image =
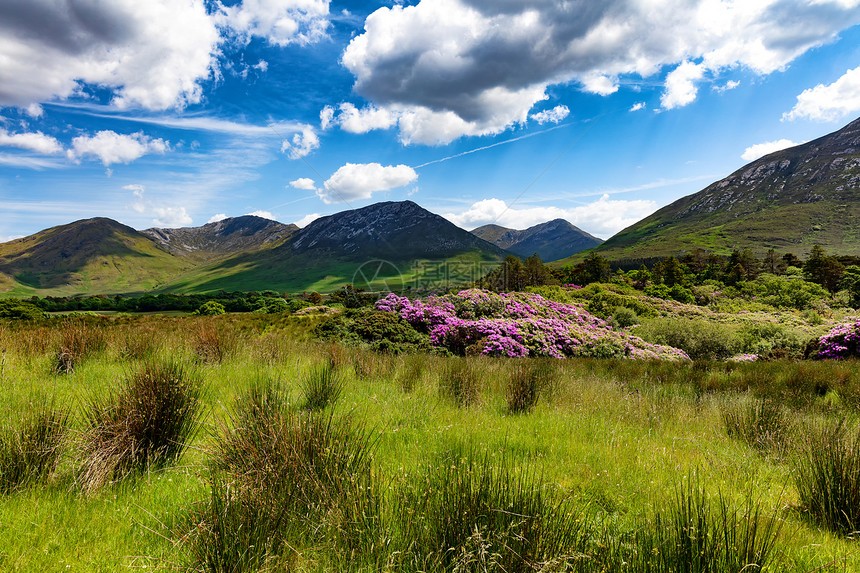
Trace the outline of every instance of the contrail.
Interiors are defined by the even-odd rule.
[[[462,152],[457,154],[427,162],[413,167],[413,169],[419,169],[430,165],[439,163],[492,148],[526,139],[566,127],[574,124],[568,123],[566,124],[558,125],[544,130],[524,135],[504,141]]]

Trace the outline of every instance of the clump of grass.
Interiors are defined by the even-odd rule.
[[[851,435],[841,422],[818,427],[807,433],[794,464],[794,479],[802,506],[814,522],[832,531],[849,535],[860,531],[860,431]]]
[[[403,367],[397,377],[397,381],[400,388],[406,392],[410,392],[414,389],[416,384],[422,379],[427,359],[426,355],[416,354],[409,354],[403,360]]]
[[[61,454],[64,441],[69,427],[70,417],[67,411],[56,407],[52,404],[44,404],[25,414],[17,425],[10,425],[0,430],[0,493],[8,493],[30,484],[45,481],[54,471]]]
[[[140,370],[130,376],[122,389],[103,398],[91,401],[85,409],[86,428],[83,433],[83,449],[84,467],[80,477],[84,488],[91,491],[109,482],[134,472],[163,467],[179,458],[197,428],[197,419],[200,408],[200,383],[178,362],[146,362]]]
[[[378,507],[370,469],[372,445],[370,434],[348,420],[290,411],[272,387],[259,386],[241,398],[228,426],[223,426],[216,440],[212,460],[212,475],[224,477],[213,479],[213,498],[198,515],[200,520],[190,539],[198,568],[207,571],[252,571],[262,563],[276,562],[282,571],[285,557],[289,563],[290,548],[310,539],[310,543],[332,543],[336,548],[333,554],[353,556],[358,552],[367,551],[371,544],[366,542],[376,527]]]
[[[53,369],[56,374],[68,374],[74,371],[86,357],[105,349],[106,341],[103,332],[99,328],[77,321],[65,321],[60,329],[59,334],[59,342]]]
[[[343,377],[338,369],[329,361],[312,368],[306,375],[302,383],[302,392],[304,399],[304,406],[307,410],[316,411],[321,410],[337,401],[343,392],[344,384]]]
[[[686,486],[678,489],[674,503],[656,515],[650,525],[637,533],[636,552],[626,557],[632,571],[688,573],[760,571],[771,565],[776,557],[775,546],[782,523],[774,516],[766,517],[760,504],[749,502],[742,510],[731,507],[720,494],[715,505],[710,502],[706,490],[690,479]]]
[[[405,548],[403,569],[429,571],[487,571],[530,572],[542,570],[543,565],[581,552],[585,538],[582,516],[567,503],[557,501],[532,472],[515,474],[503,460],[497,465],[492,464],[489,457],[479,459],[470,452],[460,459],[446,459],[428,470],[424,478],[408,483],[397,497],[396,515]]]
[[[453,358],[446,365],[441,375],[440,382],[440,390],[443,395],[453,400],[463,408],[479,402],[480,375],[469,360]]]
[[[220,328],[216,321],[210,318],[205,320],[200,323],[194,332],[193,338],[194,350],[201,361],[207,363],[221,363],[229,354],[235,350],[237,342],[234,332],[232,330]]]
[[[126,359],[137,360],[149,360],[153,358],[162,346],[162,342],[154,328],[150,327],[141,327],[134,330],[127,330],[122,337],[118,337],[120,344],[119,352],[120,356]]]
[[[780,454],[784,453],[790,431],[790,420],[779,403],[769,399],[750,401],[746,406],[725,406],[722,412],[723,419],[728,436],[744,442],[750,446],[761,451],[768,451]]]
[[[542,359],[524,359],[517,362],[511,369],[511,373],[506,388],[506,399],[509,413],[519,414],[529,412],[537,402],[541,393],[551,388],[555,372],[552,362]]]

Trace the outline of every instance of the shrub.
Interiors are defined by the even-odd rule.
[[[503,460],[496,466],[491,465],[489,456],[479,460],[470,452],[462,458],[444,459],[429,469],[423,478],[406,484],[397,496],[396,519],[406,552],[402,558],[407,561],[405,570],[438,571],[484,571],[529,572],[541,570],[543,565],[558,558],[578,553],[583,543],[583,518],[567,504],[556,500],[532,472],[515,474]]]
[[[612,316],[618,326],[624,328],[639,324],[640,320],[636,312],[626,307],[616,308]]]
[[[637,335],[652,343],[672,346],[683,350],[693,359],[724,359],[737,354],[740,349],[740,342],[733,331],[728,326],[711,322],[706,320],[694,320],[665,318],[652,321],[635,329]]]
[[[83,447],[84,467],[80,477],[84,488],[91,491],[113,480],[121,478],[131,473],[162,467],[178,459],[197,428],[197,417],[200,406],[200,384],[181,364],[173,362],[148,362],[128,379],[123,388],[105,398],[91,401],[85,411],[85,429],[83,433]]]
[[[38,320],[46,317],[45,313],[38,307],[30,303],[16,299],[2,299],[0,302],[0,319],[29,320]]]
[[[226,312],[224,305],[216,301],[211,300],[204,303],[192,314],[202,316],[216,316],[225,314]]]
[[[429,337],[425,334],[420,333],[408,322],[396,314],[368,309],[349,310],[342,314],[327,318],[315,327],[314,336],[324,340],[339,340],[349,343],[368,345],[371,349],[395,354],[412,351],[429,349]]]
[[[329,362],[314,367],[306,375],[302,384],[302,391],[304,399],[304,408],[313,411],[321,410],[338,400],[343,390],[344,380],[338,369]]]
[[[836,326],[822,337],[818,340],[818,347],[817,358],[826,359],[834,359],[852,357],[860,357],[860,319],[855,318],[850,322],[844,323]]]
[[[829,530],[849,535],[860,530],[860,432],[850,434],[842,423],[816,428],[807,434],[794,465],[794,479],[802,506],[812,520]]]
[[[38,407],[25,414],[18,425],[5,427],[0,433],[0,493],[8,493],[28,484],[43,481],[54,471],[60,456],[65,436],[69,426],[69,416],[67,412],[50,404]]]

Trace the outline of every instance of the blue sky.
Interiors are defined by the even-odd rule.
[[[860,115],[860,0],[609,0],[598,2],[559,0],[418,0],[406,1],[250,0],[226,2],[187,0],[6,0],[0,4],[0,242],[82,218],[107,216],[136,228],[195,226],[249,212],[303,226],[316,217],[385,200],[412,200],[468,229],[491,222],[519,229],[560,216],[603,239],[680,197],[698,191],[760,155],[830,133]]]

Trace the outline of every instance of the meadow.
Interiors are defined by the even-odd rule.
[[[616,571],[620,572],[857,571],[860,557],[853,537],[860,520],[860,367],[856,360],[684,361],[578,357],[519,358],[376,352],[363,346],[315,340],[313,333],[323,316],[237,313],[218,316],[89,316],[0,322],[0,569],[7,571],[113,571],[138,568],[193,571]]]

